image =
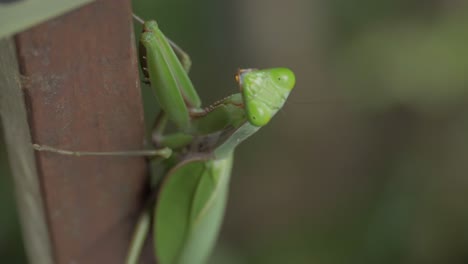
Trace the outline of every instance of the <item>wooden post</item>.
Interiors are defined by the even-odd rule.
[[[143,148],[144,133],[143,112],[139,85],[138,66],[134,43],[130,0],[99,0],[55,19],[46,22],[19,34],[15,38],[22,84],[32,138],[32,142],[70,150],[97,151],[139,150]],[[52,245],[52,253],[55,263],[123,263],[130,240],[132,231],[146,192],[146,164],[144,158],[126,157],[74,157],[36,151],[37,172],[45,205],[45,213]],[[32,219],[22,219],[26,222]]]

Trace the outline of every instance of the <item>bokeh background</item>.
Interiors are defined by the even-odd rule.
[[[134,11],[145,19],[157,19],[163,31],[191,55],[193,63],[191,74],[192,80],[207,104],[237,91],[234,76],[238,68],[289,66],[296,74],[297,84],[287,104],[271,123],[238,148],[232,177],[229,201],[221,236],[211,264],[283,264],[394,263],[423,264],[442,263],[459,264],[468,263],[468,76],[468,2],[453,0],[288,0],[191,1],[187,0],[134,0]],[[12,191],[12,183],[7,168],[4,151],[0,152],[0,259],[12,259],[11,263],[24,263]],[[154,99],[148,89],[143,89],[147,117],[150,121],[155,114]]]

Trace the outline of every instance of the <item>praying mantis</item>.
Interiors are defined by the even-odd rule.
[[[156,177],[162,179],[154,186],[156,197],[143,211],[138,220],[126,260],[128,264],[138,263],[139,256],[148,234],[153,231],[154,255],[159,264],[201,264],[207,261],[215,244],[224,214],[235,147],[270,122],[271,118],[282,108],[295,84],[295,76],[292,71],[286,68],[256,69],[240,69],[235,77],[241,92],[226,97],[206,107],[201,107],[201,101],[188,75],[191,64],[190,57],[180,48],[163,34],[155,20],[145,21],[133,16],[143,24],[143,32],[140,39],[140,62],[145,79],[155,94],[161,110],[157,118],[152,134],[152,139],[155,149],[131,152],[109,152],[101,153],[60,150],[47,146],[34,144],[34,148],[39,151],[49,151],[69,155],[140,155],[157,157],[159,168]],[[178,131],[166,134],[166,126],[170,122]]]

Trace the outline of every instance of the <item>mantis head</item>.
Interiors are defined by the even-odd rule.
[[[263,70],[251,69],[241,69],[236,77],[239,84],[245,106],[248,121],[255,126],[265,126],[275,114],[282,108],[295,84],[295,76],[293,72],[286,68],[272,68]]]

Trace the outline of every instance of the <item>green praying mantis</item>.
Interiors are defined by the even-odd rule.
[[[140,155],[157,157],[159,169],[156,177],[161,179],[155,186],[156,199],[144,209],[137,223],[127,257],[126,264],[137,263],[144,243],[149,233],[153,232],[155,258],[159,264],[201,264],[206,262],[215,244],[224,214],[233,159],[234,150],[240,143],[266,125],[277,112],[282,108],[295,84],[295,77],[292,71],[286,68],[256,69],[243,69],[238,71],[236,78],[240,92],[226,97],[207,107],[201,107],[201,101],[188,76],[191,63],[189,56],[165,36],[155,21],[143,21],[135,16],[143,25],[143,32],[140,39],[140,63],[147,82],[155,94],[161,110],[156,120],[152,136],[152,140],[156,149],[131,152],[114,152],[110,153],[78,152],[56,149],[42,145],[33,145],[36,150],[53,152],[70,155]],[[177,128],[177,132],[165,133],[168,121]]]

